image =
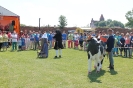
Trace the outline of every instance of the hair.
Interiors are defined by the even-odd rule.
[[[122,36],[124,36],[124,33],[121,33]]]
[[[112,32],[114,31],[110,28],[109,27],[108,32]]]

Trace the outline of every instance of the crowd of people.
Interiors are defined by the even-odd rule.
[[[45,32],[47,31],[42,32],[40,31],[37,32],[33,31],[25,32],[27,33],[21,32],[19,36],[15,31],[13,32],[0,31],[0,50],[1,52],[3,48],[3,51],[7,50],[7,48],[11,46],[11,51],[15,51],[30,50],[38,50],[39,48],[43,48],[40,46],[43,46],[42,40],[41,40],[44,34],[47,34],[46,39],[47,37],[48,49],[51,49],[58,45],[56,41],[55,36],[57,34],[55,30],[55,32],[49,31]],[[99,33],[89,32],[91,33],[85,32],[87,33],[80,33],[74,32],[65,33],[65,31],[64,30],[61,34],[61,38],[60,38],[63,47],[60,48],[71,48],[86,51],[88,43],[87,44],[88,35],[91,34],[91,36],[95,37],[102,41],[103,41],[104,47],[106,47],[106,43],[108,38],[108,33],[107,35],[105,31],[99,31]],[[118,30],[115,34],[114,32],[113,34],[115,41],[114,45],[113,54],[114,56],[118,56],[119,55],[125,57],[132,57],[133,37],[133,32],[129,33],[123,34],[125,33],[119,33]],[[56,57],[57,55],[57,50],[56,52]],[[61,46],[60,44],[59,46]],[[43,41],[44,43],[44,40]],[[66,45],[67,44],[69,45]],[[66,47],[67,46],[69,47]]]

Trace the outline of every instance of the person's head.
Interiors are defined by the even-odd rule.
[[[105,34],[105,31],[103,29],[102,34]]]
[[[3,31],[3,34],[6,34],[6,31]]]
[[[130,31],[130,36],[133,36],[133,33],[131,32]]]
[[[113,34],[113,30],[111,29],[112,28],[108,29],[108,34],[111,35]]]
[[[12,32],[15,34],[16,34],[16,31]]]
[[[77,32],[73,33],[77,35],[78,33]]]
[[[84,34],[80,33],[81,36]]]
[[[84,33],[84,36],[86,36],[86,33]]]
[[[52,34],[52,31],[50,31],[50,34]]]
[[[131,36],[130,35],[129,33],[126,33],[126,36],[127,38]]]
[[[102,34],[101,30],[100,32],[99,30],[99,34]]]
[[[88,33],[88,39],[89,41],[92,37],[90,33]]]
[[[116,35],[119,35],[119,32],[117,30]]]
[[[124,37],[124,33],[121,33],[121,36]]]
[[[65,33],[65,31],[62,32]]]

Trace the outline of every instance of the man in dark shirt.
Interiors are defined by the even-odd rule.
[[[111,29],[108,30],[109,38],[107,40],[107,47],[106,51],[108,52],[109,56],[109,60],[110,64],[109,67],[110,69],[114,69],[114,64],[113,53],[114,43],[114,39],[115,41],[113,34],[113,30]]]

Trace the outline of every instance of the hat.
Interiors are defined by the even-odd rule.
[[[78,32],[73,32],[76,33]]]

